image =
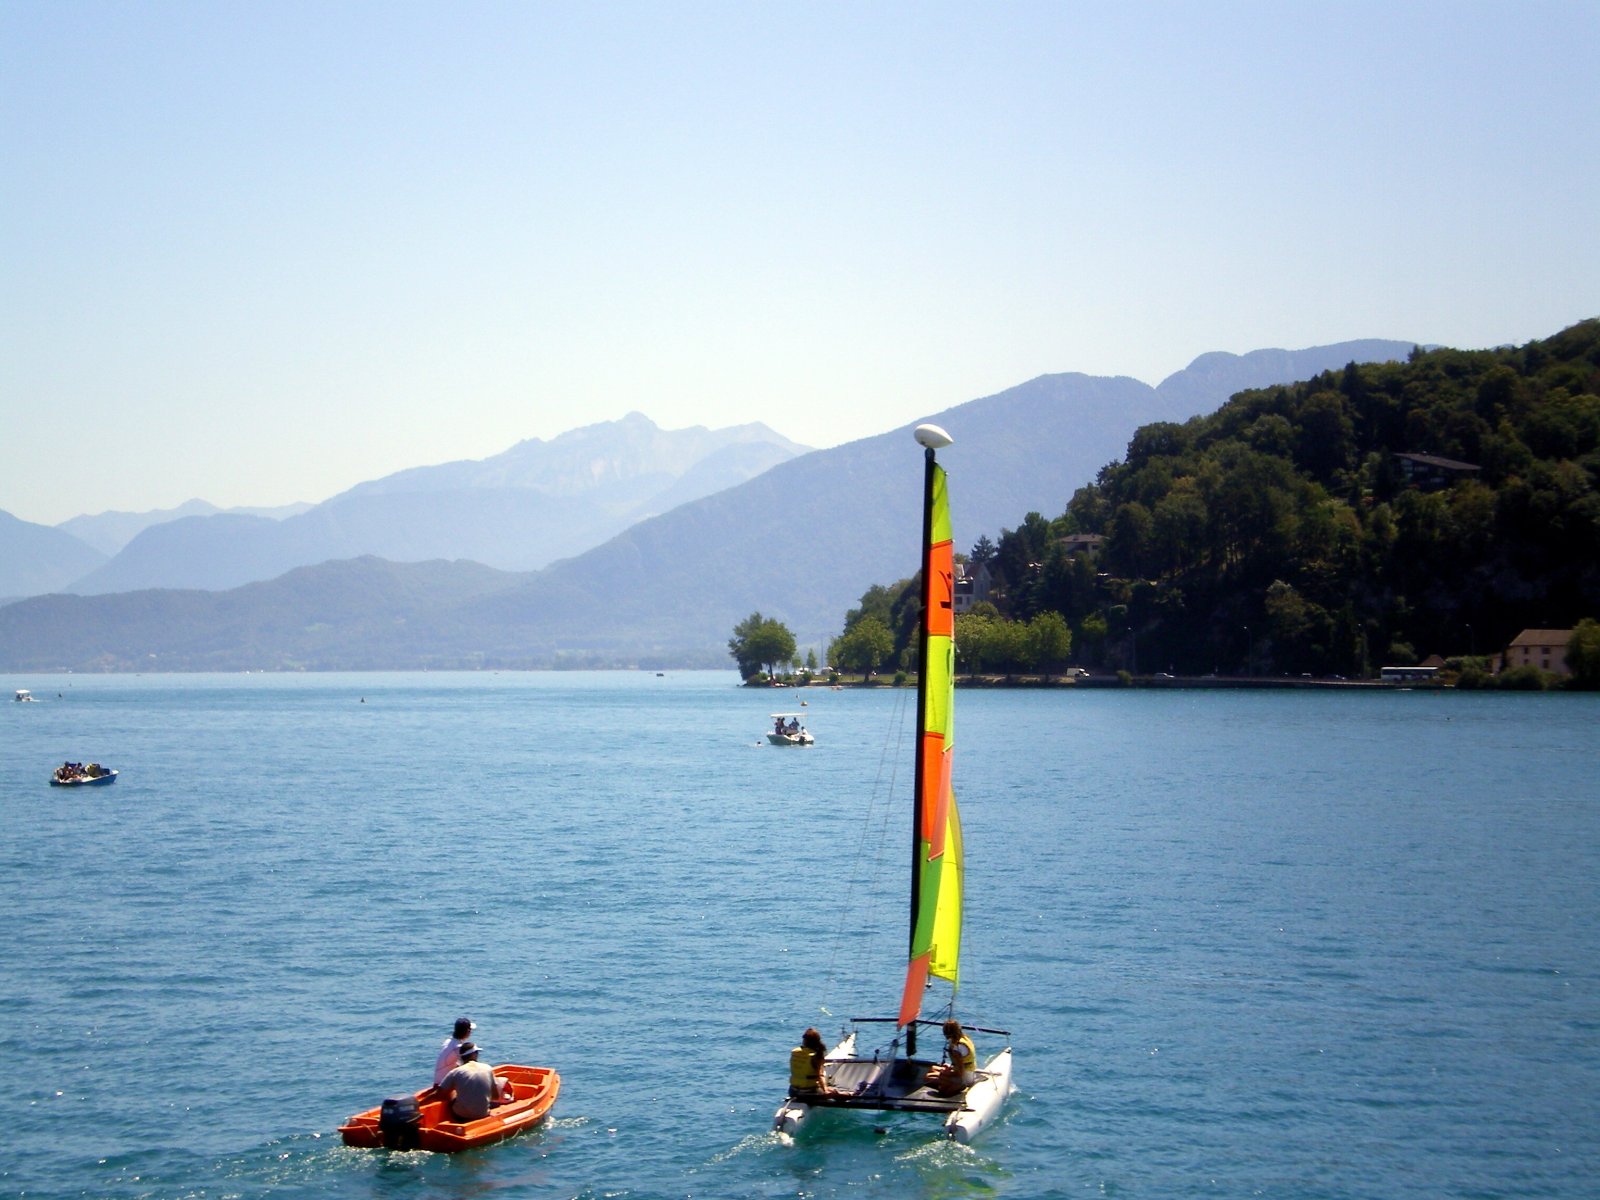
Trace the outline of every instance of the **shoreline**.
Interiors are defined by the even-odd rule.
[[[1257,689],[1453,690],[1453,684],[1429,681],[1358,680],[1320,677],[1130,675],[1126,680],[1116,674],[1079,676],[1048,674],[1012,675],[982,673],[956,675],[956,688],[1071,689],[1075,688],[1102,689],[1147,688],[1190,690],[1215,689]],[[784,689],[877,688],[916,687],[916,674],[907,672],[902,683],[896,684],[893,677],[842,677],[837,680],[814,679],[810,681],[749,683],[746,687]]]

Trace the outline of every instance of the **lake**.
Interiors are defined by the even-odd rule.
[[[41,703],[7,704],[0,736],[3,1053],[14,1073],[0,1193],[22,1197],[184,1198],[683,1197],[1592,1197],[1600,1187],[1600,695],[1369,691],[961,690],[956,701],[956,775],[969,861],[960,1014],[1013,1032],[1018,1090],[1001,1121],[969,1148],[939,1140],[936,1123],[907,1116],[822,1112],[794,1143],[768,1131],[800,1030],[893,1010],[904,967],[911,692],[741,689],[731,672],[7,677]],[[549,1125],[503,1145],[451,1157],[345,1149],[334,1130],[351,1113],[426,1083],[438,1045],[464,1013],[491,1060],[554,1065],[564,1085]],[[768,747],[769,713],[804,701],[814,748]],[[121,770],[109,788],[50,789],[49,770],[69,758]]]

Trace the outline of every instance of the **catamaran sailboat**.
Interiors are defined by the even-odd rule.
[[[997,1117],[1011,1091],[1012,1052],[1007,1031],[965,1025],[964,1032],[1007,1039],[961,1090],[949,1095],[927,1083],[928,1073],[940,1064],[937,1058],[918,1055],[918,1027],[939,1027],[943,1022],[922,1019],[922,1006],[931,976],[949,981],[951,1015],[957,986],[964,863],[959,818],[951,782],[954,682],[954,558],[945,474],[934,453],[953,441],[941,427],[927,424],[916,427],[915,438],[925,449],[922,585],[923,614],[920,647],[908,966],[897,1017],[856,1019],[852,1030],[824,1056],[819,1088],[794,1088],[775,1114],[774,1128],[793,1135],[817,1107],[937,1113],[943,1116],[944,1131],[957,1141],[968,1142]],[[874,1028],[889,1031],[889,1044],[869,1054],[860,1047],[864,1034]]]

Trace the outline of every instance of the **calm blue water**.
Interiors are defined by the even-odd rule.
[[[970,1149],[939,1141],[929,1123],[824,1113],[796,1145],[767,1132],[799,1030],[888,1011],[899,991],[908,766],[884,754],[904,692],[747,692],[727,673],[6,678],[44,702],[5,706],[0,724],[0,1051],[13,1076],[0,1154],[0,1195],[35,1197],[835,1197],[1583,1197],[1600,1190],[1600,696],[1165,692],[961,692],[957,712],[958,776],[970,863],[962,1011],[1014,1031],[1019,1090],[1004,1120]],[[502,1146],[454,1157],[346,1150],[333,1130],[346,1115],[424,1082],[437,1046],[456,1014],[472,1014],[491,1058],[556,1065],[565,1085],[551,1126]],[[817,748],[787,751],[758,744],[768,715],[805,697]],[[65,759],[105,761],[124,773],[110,789],[47,788],[50,767]],[[888,876],[857,868],[884,855]]]

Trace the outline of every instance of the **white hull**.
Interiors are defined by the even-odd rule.
[[[1008,1048],[993,1057],[984,1068],[983,1077],[966,1090],[964,1108],[951,1114],[943,1124],[948,1136],[960,1143],[969,1143],[997,1117],[1013,1089],[1011,1081],[1012,1063],[1012,1050]]]
[[[773,1129],[777,1131],[793,1136],[813,1110],[813,1106],[790,1097],[781,1104],[775,1114]],[[856,1035],[853,1031],[827,1053],[824,1061],[834,1061],[851,1057],[855,1053]]]

